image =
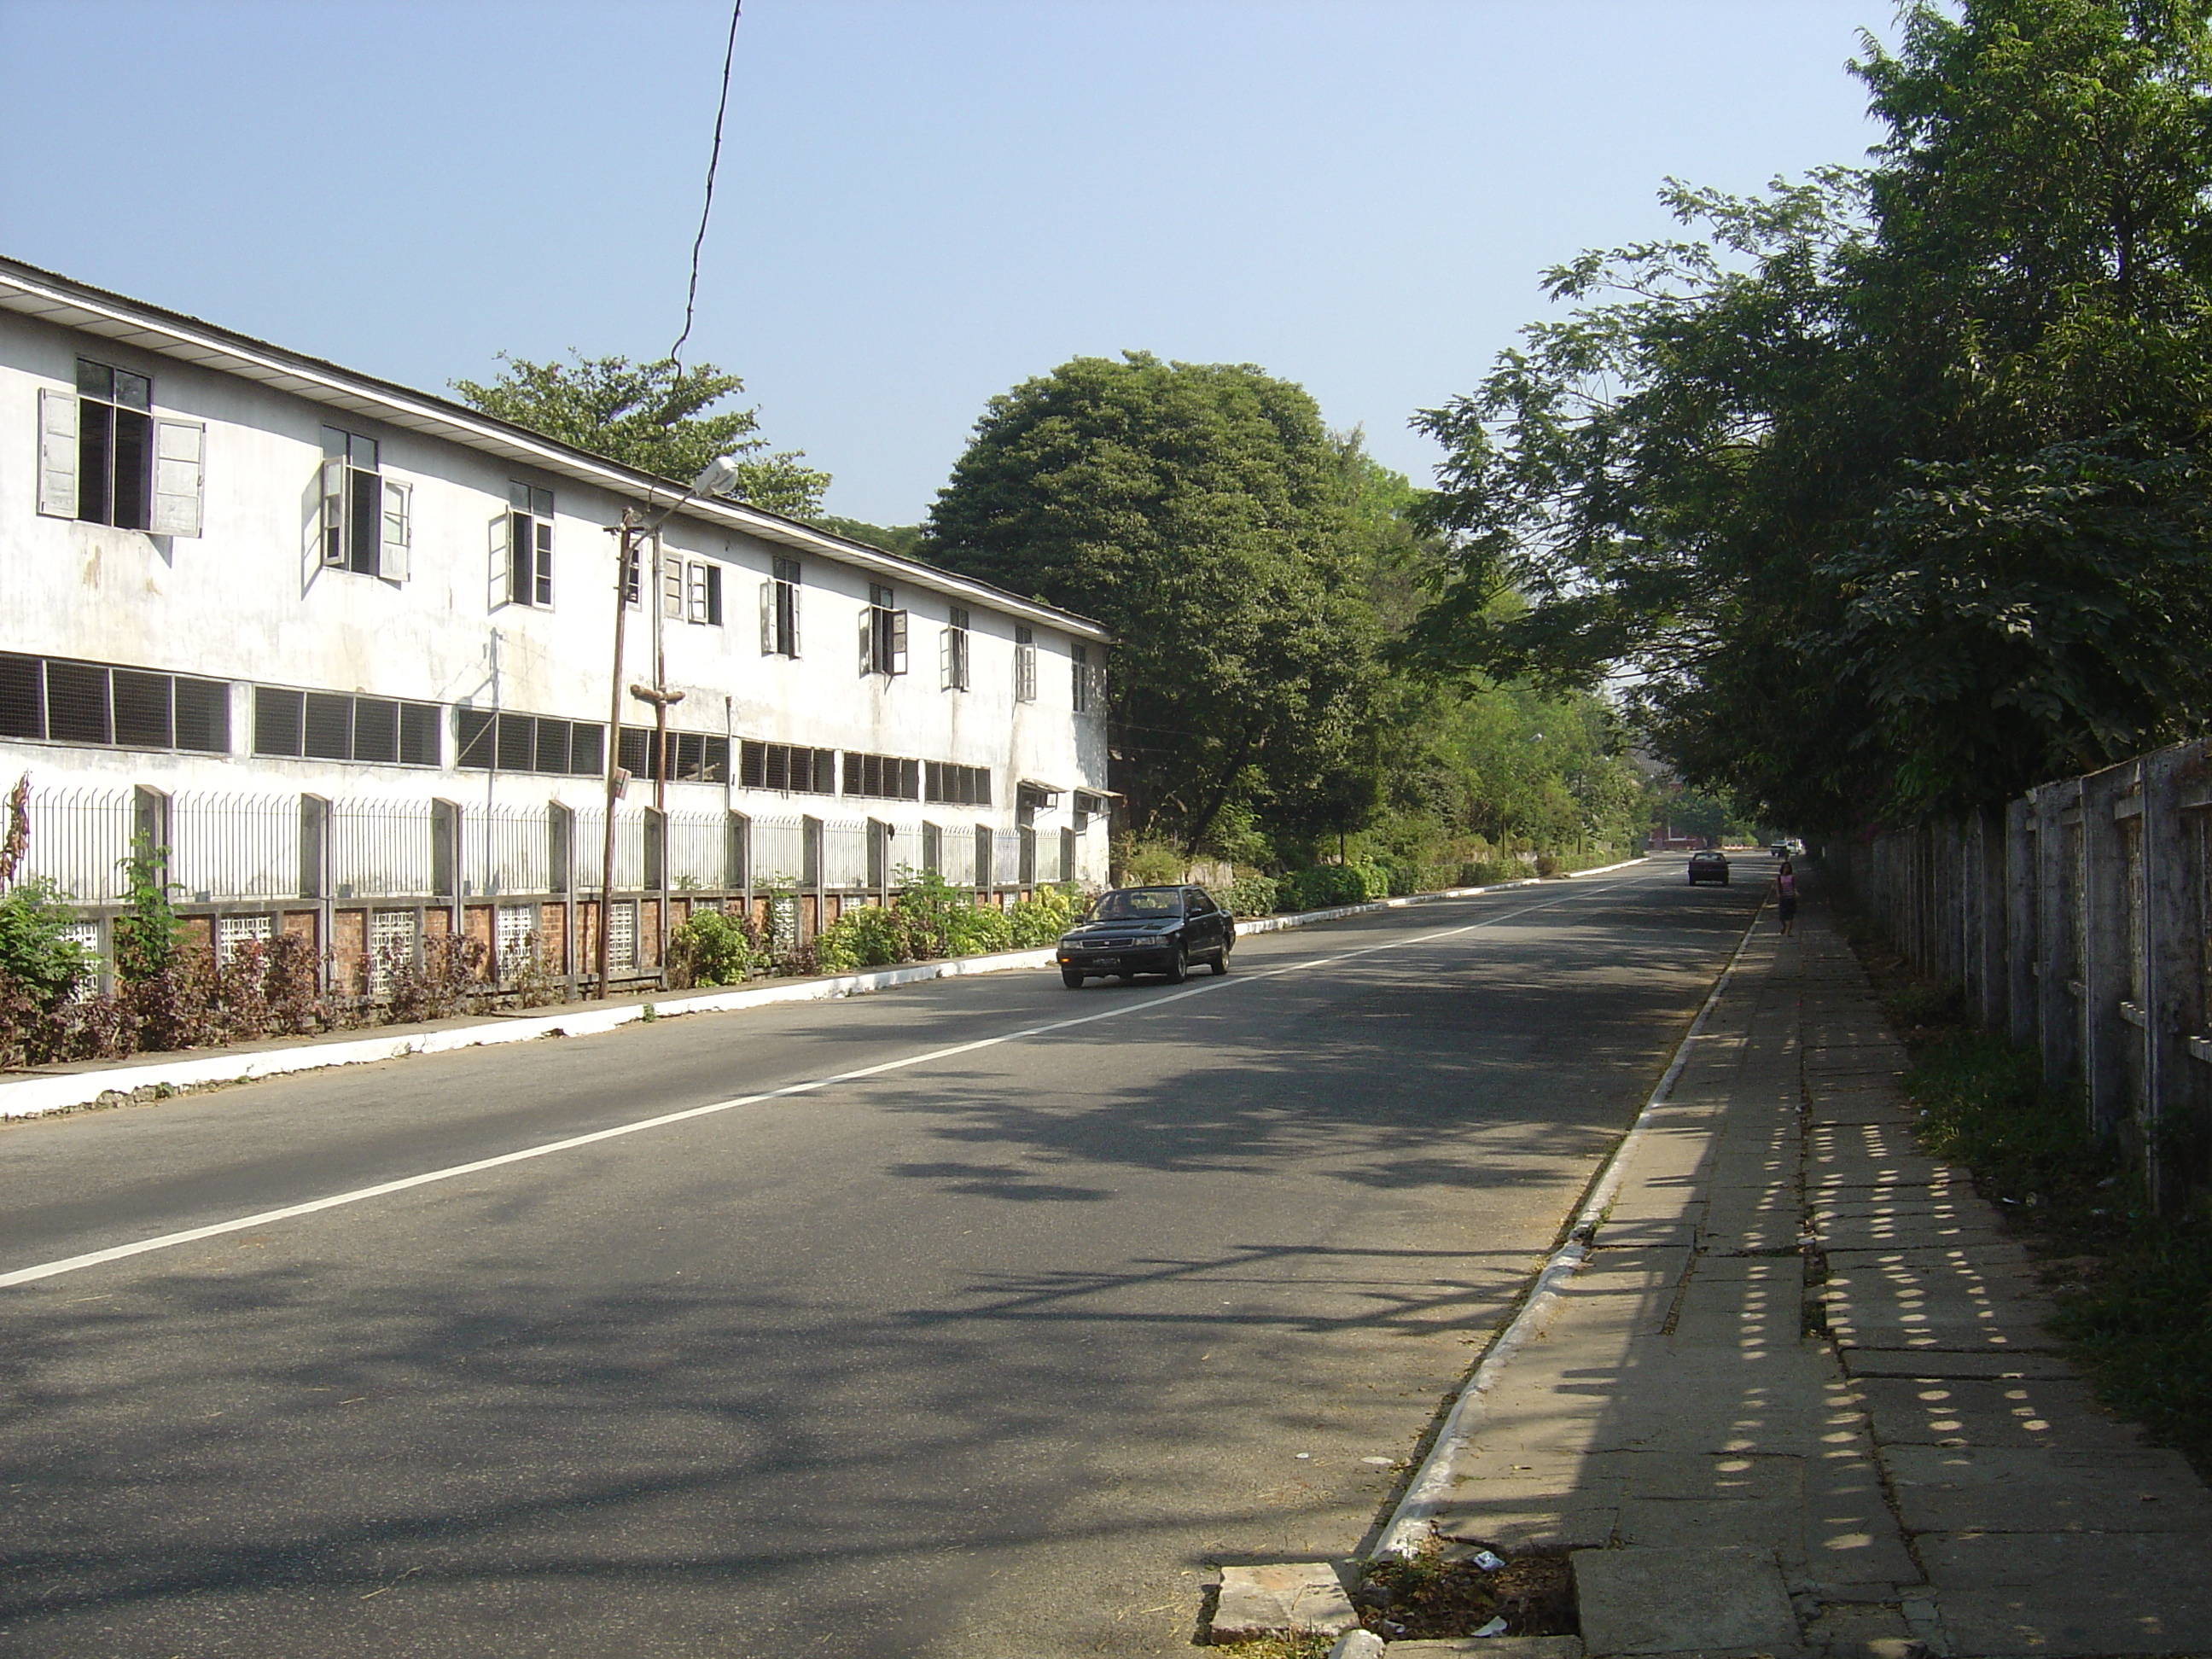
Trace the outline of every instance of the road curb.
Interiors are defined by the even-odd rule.
[[[831,977],[716,991],[671,993],[653,1000],[612,1005],[568,1004],[543,1014],[496,1015],[431,1030],[395,1030],[338,1040],[321,1039],[263,1048],[207,1050],[85,1071],[34,1074],[0,1085],[0,1121],[30,1117],[217,1085],[540,1039],[596,1035],[645,1021],[800,1002],[833,1000],[945,978],[1055,966],[1054,951],[1049,947],[876,969]],[[1239,934],[1283,931],[1383,910],[1537,884],[1533,880],[1425,894],[1237,923]],[[1604,868],[1615,870],[1644,861],[1638,859]]]
[[[1448,1506],[1455,1464],[1473,1440],[1487,1396],[1518,1352],[1540,1334],[1559,1306],[1561,1288],[1581,1266],[1600,1224],[1617,1195],[1631,1157],[1645,1136],[1654,1113],[1666,1103],[1690,1057],[1691,1050],[1719,1003],[1767,907],[1763,896],[1725,966],[1674,1051],[1662,1078],[1589,1186],[1568,1226],[1566,1241],[1547,1258],[1516,1316],[1496,1337],[1454,1402],[1428,1454],[1406,1490],[1370,1556],[1413,1557],[1435,1516]]]

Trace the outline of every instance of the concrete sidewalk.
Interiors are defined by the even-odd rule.
[[[1854,957],[1814,905],[1786,940],[1765,914],[1668,1098],[1626,1149],[1619,1194],[1547,1322],[1504,1370],[1450,1474],[1437,1531],[1460,1546],[1571,1547],[1589,1654],[2118,1655],[2212,1654],[2212,1498],[2178,1453],[2143,1446],[2131,1430],[2101,1413],[2042,1328],[2049,1310],[2024,1253],[1960,1171],[1918,1152],[1895,1080],[1906,1063]]]

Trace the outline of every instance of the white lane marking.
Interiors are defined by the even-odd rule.
[[[1580,887],[1552,900],[1465,924],[1255,972],[1243,973],[1161,996],[907,1056],[641,1120],[223,1221],[0,1273],[0,1288],[25,1284],[154,1251],[167,1249],[573,1150],[758,1103],[812,1093],[828,1088],[1107,1020],[1148,1012],[1182,1000],[1377,953],[1447,939],[1637,882],[1627,878],[1597,887]]]

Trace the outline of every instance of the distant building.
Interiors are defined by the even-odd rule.
[[[114,866],[137,830],[167,848],[184,905],[216,943],[286,929],[312,935],[343,964],[458,927],[484,937],[507,970],[530,946],[557,976],[589,971],[598,921],[607,762],[635,775],[616,813],[619,860],[608,921],[619,968],[651,973],[660,933],[696,903],[744,904],[810,932],[844,903],[884,896],[905,868],[931,868],[995,900],[1036,884],[1105,878],[1104,629],[1084,618],[745,505],[696,501],[677,509],[629,583],[626,658],[613,673],[617,526],[625,508],[655,514],[679,494],[665,482],[470,410],[3,258],[0,266],[0,788],[27,770],[35,787],[30,872],[51,875],[82,906],[92,939],[118,896]],[[653,811],[652,711],[627,689],[652,680],[658,631],[672,692],[665,814]],[[624,687],[623,728],[608,731],[616,682]]]

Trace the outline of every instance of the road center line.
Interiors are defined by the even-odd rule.
[[[1251,973],[1241,973],[1172,994],[927,1051],[747,1095],[736,1097],[255,1213],[1,1273],[0,1288],[25,1284],[127,1258],[178,1247],[577,1149],[752,1105],[799,1096],[1010,1043],[1037,1038],[1099,1022],[1157,1010],[1170,1003],[1310,969],[1340,964],[1382,951],[1436,942],[1558,906],[1589,894],[1644,883],[1626,878],[1596,887],[1578,887],[1553,899],[1464,924]]]

